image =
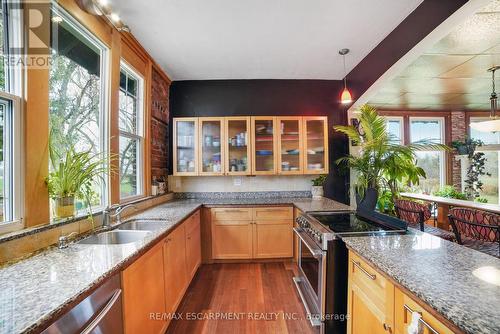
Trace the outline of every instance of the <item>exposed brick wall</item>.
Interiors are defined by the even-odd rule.
[[[151,176],[153,179],[161,177],[166,178],[168,174],[169,136],[169,83],[153,68],[152,79],[152,97],[151,101],[152,105],[151,134]]]
[[[458,112],[451,112],[451,141],[460,140],[464,140],[467,133],[467,129],[465,112],[460,111]],[[451,155],[452,171],[452,180],[453,184],[457,189],[461,190],[461,170],[460,161],[457,161],[454,154]]]

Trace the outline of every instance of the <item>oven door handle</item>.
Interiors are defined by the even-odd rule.
[[[307,247],[313,256],[314,258],[319,259],[323,257],[325,252],[315,244],[311,243],[308,239],[310,239],[310,237],[300,228],[293,228],[294,231],[297,235]]]

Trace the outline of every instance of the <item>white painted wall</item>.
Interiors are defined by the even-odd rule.
[[[310,191],[311,187],[311,181],[315,176],[308,176],[298,175],[296,176],[256,176],[252,177],[242,176],[220,176],[216,177],[204,176],[191,177],[169,176],[168,183],[170,191],[177,192],[246,192],[269,191]]]

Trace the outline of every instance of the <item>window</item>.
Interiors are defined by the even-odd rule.
[[[60,156],[64,156],[68,149],[72,147],[78,152],[90,150],[94,154],[104,153],[107,149],[105,108],[106,102],[106,47],[61,8],[54,4],[52,8],[51,48],[52,52],[49,79],[49,124],[52,147]],[[92,207],[104,206],[106,202],[105,184],[97,183],[93,187],[94,193],[91,200]],[[77,210],[82,210],[86,208],[85,200],[75,202]]]
[[[485,175],[480,179],[483,183],[483,188],[480,196],[487,199],[488,203],[499,204],[500,172],[500,133],[486,132],[481,132],[470,128],[470,138],[482,140],[484,144],[479,151],[484,153],[486,158],[485,165],[485,171],[491,175],[489,176]],[[470,123],[489,120],[487,118],[471,118]]]
[[[420,184],[418,185],[418,189],[425,193],[431,194],[445,184],[445,176],[444,153],[441,151],[433,151],[416,151],[417,161],[417,166],[423,168],[426,174],[426,178],[420,180]],[[426,118],[412,117],[410,120],[410,141],[413,143],[423,140],[430,141],[434,143],[444,144],[444,120],[441,118]]]
[[[1,0],[0,5],[0,234],[22,228],[22,213],[21,166],[21,101],[20,68],[11,67],[6,60],[9,56],[9,47],[22,44],[21,33],[21,21],[20,12],[14,10],[9,3]]]
[[[120,188],[120,198],[123,199],[141,195],[143,193],[142,184],[142,173],[141,169],[143,154],[143,133],[142,118],[143,112],[143,100],[142,95],[143,79],[124,63],[122,63],[120,75],[119,110],[119,128],[120,132],[119,145],[119,166]]]
[[[398,144],[402,144],[403,142],[404,137],[403,132],[403,118],[401,117],[385,117],[387,122],[386,122],[388,133],[392,136],[394,140],[393,141]]]

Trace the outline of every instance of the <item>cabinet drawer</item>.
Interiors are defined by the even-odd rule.
[[[352,252],[349,252],[349,278],[367,296],[375,306],[381,310],[385,310],[386,306],[388,290],[393,289],[393,285],[388,282],[387,279],[377,272],[367,263],[358,256]]]
[[[262,207],[260,208],[254,208],[254,219],[257,220],[288,220],[286,219],[293,220],[293,207]]]
[[[212,221],[217,221],[238,220],[252,220],[252,208],[212,208],[211,213]]]
[[[422,333],[429,334],[437,333],[442,334],[451,334],[454,332],[446,326],[432,315],[421,307],[421,306],[399,289],[396,289],[395,294],[395,318],[396,334],[403,334],[407,333],[407,327],[411,322],[412,312],[416,312],[420,313],[422,317],[420,322],[420,326],[422,329]]]

